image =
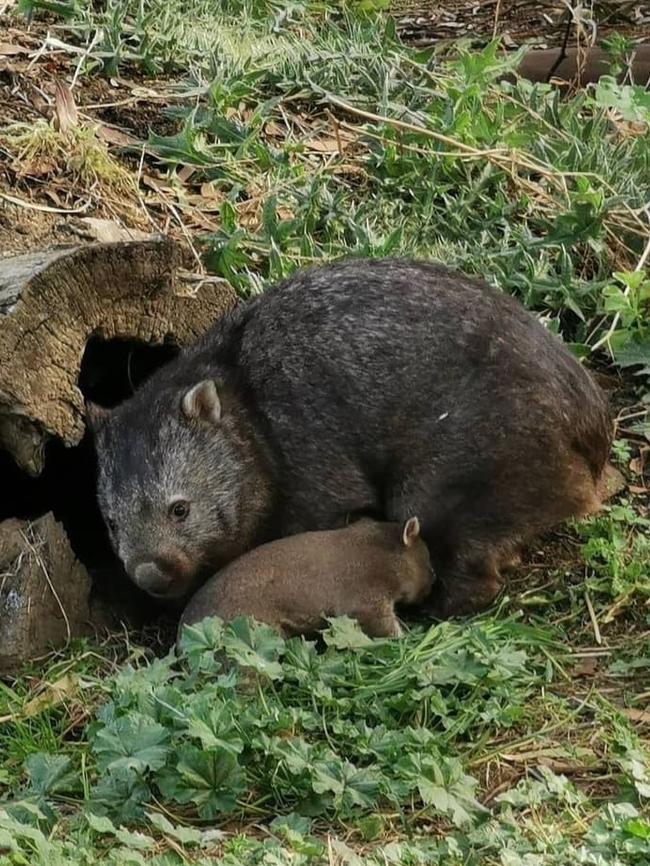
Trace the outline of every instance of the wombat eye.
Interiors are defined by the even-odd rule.
[[[190,509],[189,503],[184,501],[175,501],[169,508],[169,515],[174,519],[178,521],[182,521],[188,516]]]

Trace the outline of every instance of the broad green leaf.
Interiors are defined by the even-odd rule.
[[[274,629],[269,626],[245,617],[239,617],[225,625],[223,637],[223,647],[229,658],[243,666],[254,670],[258,673],[271,679],[278,679],[282,677],[282,668],[279,659],[284,650],[284,640]]]
[[[113,823],[108,817],[88,812],[85,816],[88,825],[96,832],[102,834],[107,834],[116,835],[117,829]]]
[[[139,773],[157,769],[163,766],[169,753],[170,732],[151,718],[135,713],[131,713],[126,716],[113,720],[97,731],[93,741],[93,747],[100,769],[112,771],[123,769],[133,770]]]
[[[200,740],[201,744],[205,749],[230,751],[236,755],[242,752],[244,746],[237,723],[232,714],[232,701],[212,695],[206,696],[201,695],[188,706],[187,731],[190,737]]]
[[[333,618],[329,620],[330,625],[327,629],[323,631],[323,638],[328,646],[341,650],[353,650],[365,648],[373,645],[373,641],[362,630],[357,621],[347,616]]]
[[[650,823],[641,819],[632,819],[624,823],[623,826],[624,831],[632,836],[646,840],[650,840]]]
[[[371,807],[376,801],[379,791],[379,786],[376,773],[369,768],[363,769],[357,768],[348,761],[336,761],[333,755],[331,760],[317,762],[312,771],[312,783],[314,791],[319,794],[328,792],[333,794],[335,804],[340,808],[349,810],[353,807]]]
[[[156,780],[163,795],[172,799],[181,804],[194,803],[201,818],[209,820],[220,814],[231,812],[234,807],[237,797],[246,790],[245,776],[235,756],[229,751],[212,752],[187,745],[180,748],[172,766],[166,768],[157,775]]]
[[[130,831],[123,827],[116,829],[115,835],[116,839],[126,847],[131,850],[146,850],[153,847],[155,844],[154,840],[148,835],[138,832]]]
[[[39,753],[26,758],[25,765],[29,778],[29,790],[43,796],[50,795],[64,791],[69,792],[79,789],[79,778],[72,768],[72,763],[69,757],[62,755],[51,755],[43,753]]]
[[[147,812],[146,815],[152,826],[161,833],[174,839],[184,845],[190,846],[200,844],[203,835],[200,830],[190,827],[186,827],[172,824],[164,815],[159,812]]]

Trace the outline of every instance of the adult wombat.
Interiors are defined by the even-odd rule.
[[[88,406],[89,420],[95,431],[99,463],[99,499],[115,548],[135,582],[152,594],[168,597],[184,596],[228,561],[259,543],[298,532],[342,526],[348,513],[369,512],[398,523],[417,513],[438,576],[433,599],[438,616],[469,611],[489,604],[501,586],[501,570],[521,542],[559,521],[596,510],[610,443],[610,425],[602,392],[562,344],[514,299],[482,283],[434,264],[358,258],[300,272],[218,322],[203,338],[157,372],[126,402],[110,411]]]
[[[362,519],[343,529],[302,533],[262,545],[236,559],[205,583],[191,599],[181,618],[179,637],[184,625],[191,625],[209,616],[218,616],[227,621],[241,615],[251,616],[276,628],[286,636],[314,633],[326,624],[325,617],[347,615],[355,618],[366,633],[372,637],[397,636],[402,633],[394,611],[395,603],[414,604],[422,601],[430,591],[432,579],[428,548],[419,536],[419,521],[411,517],[404,525]]]

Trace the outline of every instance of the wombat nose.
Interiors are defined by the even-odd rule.
[[[172,577],[166,573],[154,562],[145,562],[140,564],[135,568],[134,577],[135,583],[143,590],[152,595],[165,595],[172,581]]]

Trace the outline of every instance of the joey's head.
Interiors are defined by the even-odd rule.
[[[115,550],[135,584],[153,596],[170,599],[184,597],[219,568],[251,546],[268,506],[268,485],[254,445],[245,431],[238,402],[210,378],[184,387],[152,378],[133,397],[111,411],[89,403],[86,408],[87,421],[94,434],[98,463],[98,501]]]
[[[400,559],[404,580],[404,586],[409,588],[405,594],[404,601],[408,603],[418,603],[424,599],[429,591],[433,576],[429,550],[421,535],[420,521],[414,516],[406,520],[400,528],[400,537],[399,541],[401,554]]]

